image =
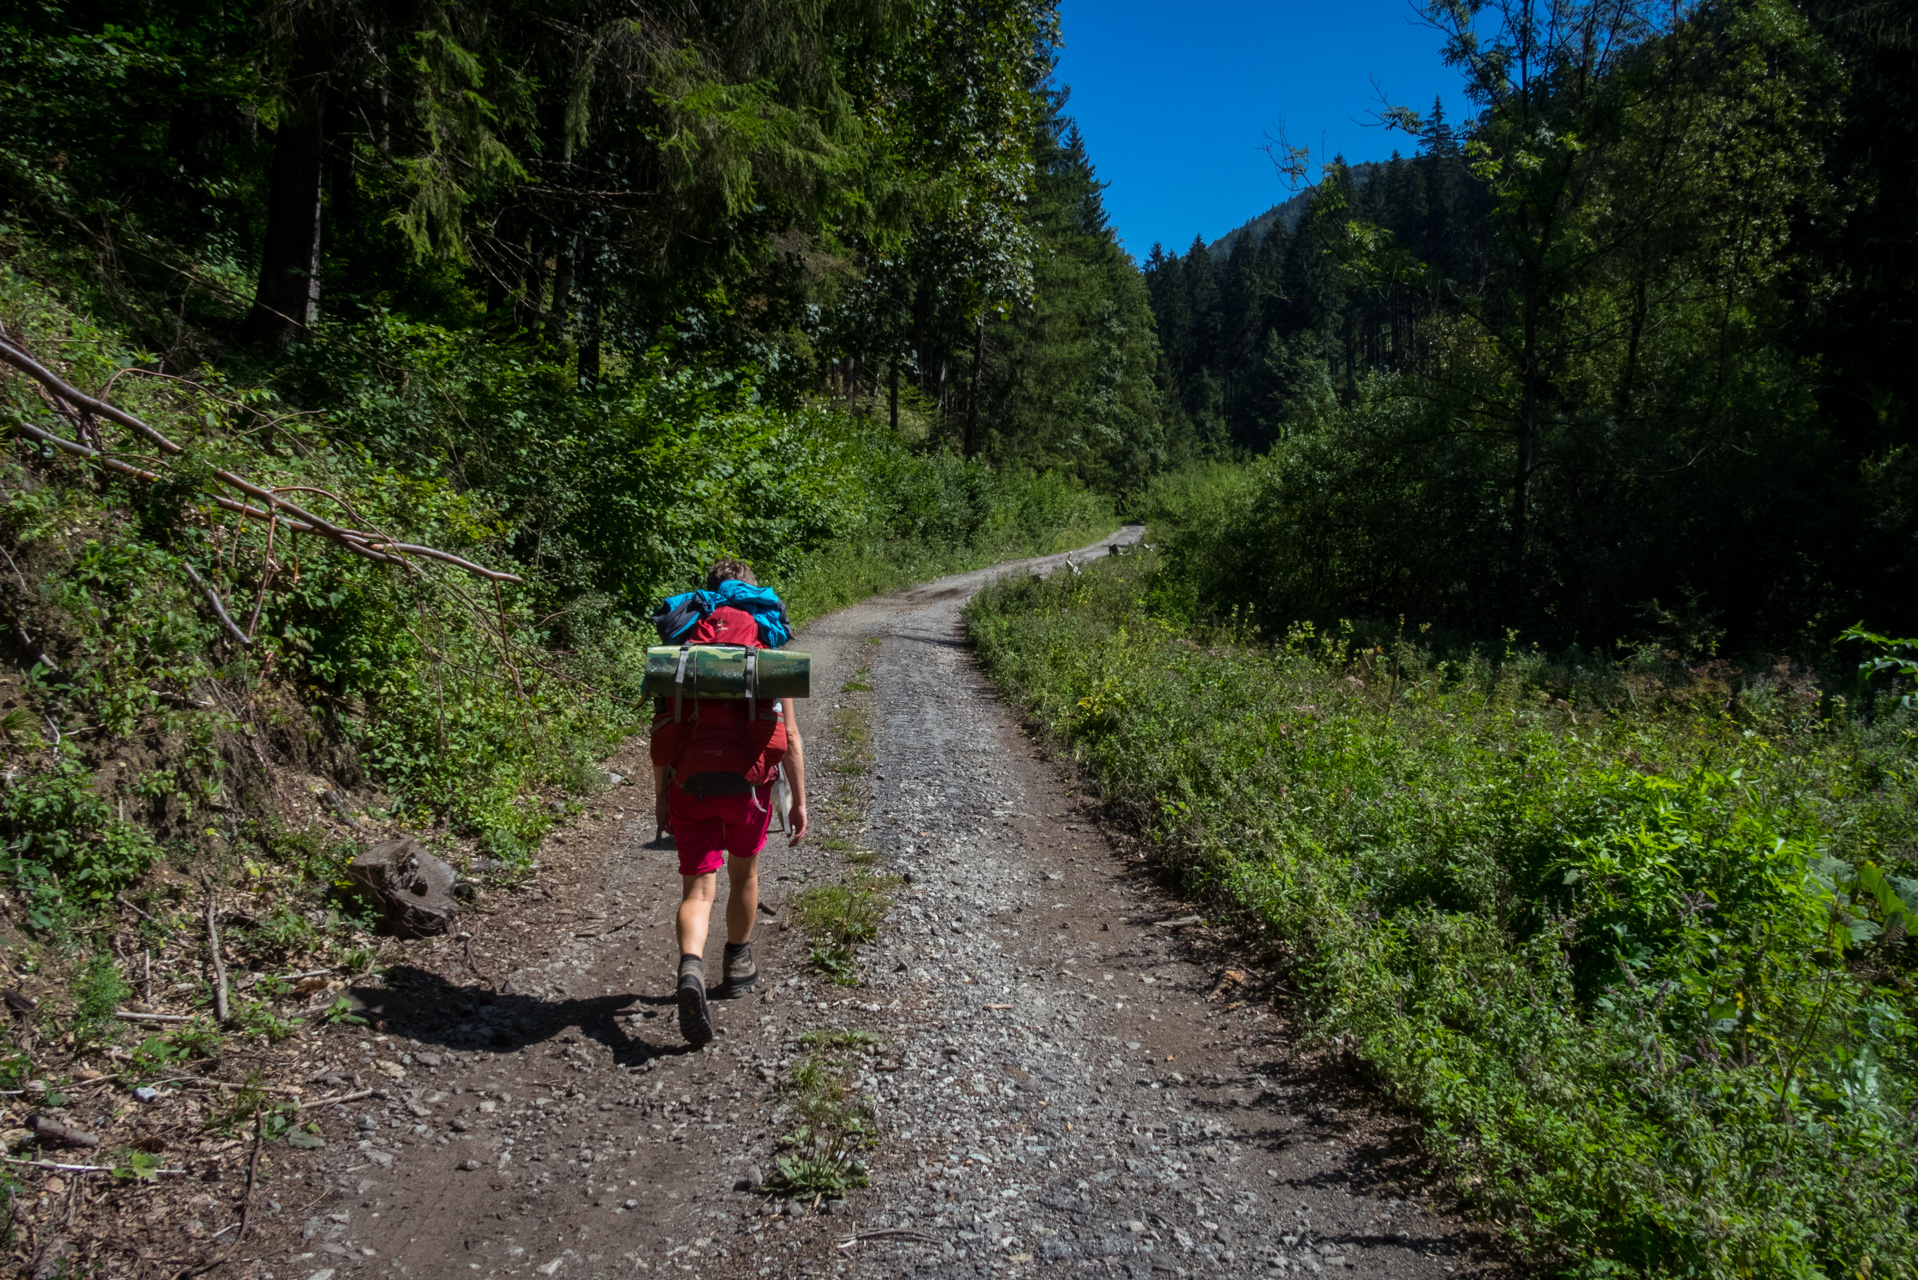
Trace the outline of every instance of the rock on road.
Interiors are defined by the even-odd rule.
[[[653,848],[649,786],[614,787],[578,826],[548,838],[537,879],[466,926],[476,936],[410,944],[409,961],[357,993],[368,1025],[328,1030],[320,1079],[384,1093],[321,1115],[328,1144],[298,1186],[279,1186],[249,1275],[287,1280],[478,1276],[1171,1276],[1332,1274],[1439,1279],[1504,1269],[1480,1233],[1433,1209],[1410,1133],[1334,1061],[1302,1053],[1220,931],[1160,924],[1195,912],[1153,883],[1136,852],[1101,830],[1068,769],[1044,760],[979,672],[963,638],[964,600],[996,574],[1059,570],[1060,555],[950,578],[828,615],[794,642],[814,655],[814,698],[802,706],[816,827],[798,851],[774,834],[763,858],[759,991],[714,1006],[719,1039],[697,1054],[680,1042],[672,1005],[677,867],[672,852]],[[868,1186],[821,1214],[734,1188],[774,1165],[776,1081],[805,1031],[867,1029],[885,1042],[860,1070],[881,1131]],[[855,988],[807,972],[804,937],[782,929],[786,895],[809,882],[841,878],[851,848],[878,853],[876,869],[907,875]],[[644,779],[644,748],[630,748],[611,768]],[[1138,541],[1135,525],[1074,557]],[[716,975],[724,925],[716,917],[707,972]]]

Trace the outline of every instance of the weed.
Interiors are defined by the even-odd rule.
[[[158,1154],[126,1147],[113,1157],[110,1166],[112,1176],[137,1181],[156,1182],[165,1163]]]
[[[888,904],[885,892],[897,882],[858,870],[850,880],[810,886],[793,895],[791,906],[791,920],[807,933],[810,945],[809,962],[840,985],[857,985],[859,972],[857,948],[875,941]]]
[[[347,997],[341,996],[319,1016],[329,1025],[366,1025],[367,1020],[355,1012],[355,1007]]]
[[[224,1036],[211,1021],[199,1020],[169,1034],[166,1039],[188,1059],[203,1059],[218,1056],[224,1045]]]
[[[74,1007],[74,1034],[77,1045],[89,1045],[106,1042],[118,1032],[118,1023],[115,1016],[122,1003],[131,993],[111,956],[97,953],[86,958],[76,971],[73,983]]]
[[[225,1098],[224,1104],[210,1108],[205,1123],[207,1130],[229,1137],[238,1136],[265,1107],[267,1096],[261,1084],[260,1074],[257,1069],[248,1074],[247,1079]]]
[[[780,1137],[781,1152],[776,1158],[772,1188],[779,1194],[795,1198],[809,1196],[843,1197],[850,1188],[867,1185],[867,1174],[857,1157],[876,1143],[877,1133],[869,1100],[856,1096],[846,1083],[847,1064],[829,1055],[814,1053],[798,1061],[780,1089],[791,1131]]]
[[[885,1044],[884,1038],[875,1033],[862,1030],[821,1030],[808,1031],[800,1036],[800,1046],[808,1049],[841,1048],[878,1049]]]
[[[282,1018],[275,1014],[268,1002],[257,1000],[246,1000],[238,1003],[232,1011],[232,1023],[242,1034],[258,1036],[271,1044],[278,1044],[296,1033],[300,1025],[297,1021]]]

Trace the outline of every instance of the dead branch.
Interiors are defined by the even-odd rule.
[[[216,1017],[219,1024],[224,1025],[229,1021],[228,989],[226,971],[220,951],[220,940],[217,924],[217,911],[215,899],[209,894],[206,912],[206,925],[209,937],[211,959],[216,978]]]
[[[239,628],[227,612],[217,593],[211,586],[202,579],[190,562],[183,559],[182,563],[188,577],[205,595],[222,625],[232,639],[242,646],[251,646],[253,642],[249,636]]]
[[[292,530],[319,535],[356,554],[384,562],[407,563],[404,556],[411,555],[449,563],[495,582],[522,582],[520,576],[492,570],[458,556],[421,545],[395,542],[340,526],[232,472],[215,468],[212,473],[220,482],[266,505],[263,509],[216,495],[215,502],[250,518],[272,520],[278,512]],[[74,409],[118,423],[149,442],[166,455],[181,455],[185,449],[132,414],[76,389],[19,347],[0,337],[0,360],[14,367]],[[41,442],[92,459],[114,471],[152,482],[159,476],[111,457],[103,450],[61,437],[30,424],[18,423],[20,429]]]

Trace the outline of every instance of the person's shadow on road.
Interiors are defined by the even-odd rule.
[[[695,1052],[679,1038],[672,996],[624,994],[551,1000],[486,984],[454,985],[436,973],[400,964],[384,971],[384,985],[360,985],[349,989],[370,1028],[452,1051],[516,1052],[541,1043],[558,1040],[571,1028],[610,1049],[616,1065],[631,1069],[657,1058]]]

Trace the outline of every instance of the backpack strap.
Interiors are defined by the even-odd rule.
[[[689,664],[691,650],[690,645],[683,644],[678,655],[675,673],[674,714],[673,718],[676,723],[682,721],[682,708],[687,669]]]
[[[749,648],[745,657],[745,680],[749,713],[749,720],[757,720],[756,697],[756,653]]]

